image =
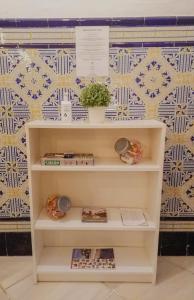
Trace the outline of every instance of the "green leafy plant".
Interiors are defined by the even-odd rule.
[[[97,107],[104,106],[108,106],[111,101],[111,95],[108,89],[104,84],[96,83],[91,83],[81,91],[80,100],[81,104],[86,107],[92,107],[99,106]]]

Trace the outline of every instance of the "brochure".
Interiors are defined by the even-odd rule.
[[[140,209],[122,208],[120,210],[122,222],[123,222],[123,225],[130,226],[147,225],[147,224],[143,211]]]

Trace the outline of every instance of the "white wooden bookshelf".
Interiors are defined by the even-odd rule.
[[[119,281],[142,282],[155,282],[157,267],[157,258],[159,227],[163,163],[165,136],[165,124],[155,120],[139,120],[124,122],[110,122],[99,124],[91,124],[84,122],[77,122],[66,124],[59,121],[33,121],[26,124],[30,194],[32,240],[34,269],[34,281]],[[73,248],[114,248],[116,268],[111,270],[71,269],[71,257]],[[95,157],[95,166],[42,166],[39,159],[47,152],[66,152],[64,151],[85,152],[92,152]],[[114,145],[117,139],[122,137],[139,140],[143,146],[143,159],[138,165],[128,165],[121,162],[114,149]],[[72,202],[72,207],[63,219],[55,221],[50,219],[47,215],[45,207],[48,196],[55,193],[68,196]],[[122,207],[133,208],[141,208],[146,217],[147,225],[133,226],[124,226],[119,212]],[[85,223],[81,221],[81,212],[83,207],[107,207],[108,219],[107,223]]]

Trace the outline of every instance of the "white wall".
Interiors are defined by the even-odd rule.
[[[38,18],[42,17],[47,18],[69,18],[74,17],[78,18],[89,17],[120,17],[151,16],[190,16],[194,15],[194,0],[119,0],[48,0],[0,0],[1,7],[0,10],[0,18]]]

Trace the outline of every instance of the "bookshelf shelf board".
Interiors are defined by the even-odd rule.
[[[161,169],[160,165],[156,164],[149,159],[145,159],[139,163],[134,165],[129,165],[122,162],[118,159],[96,159],[95,164],[91,166],[85,165],[87,166],[71,166],[73,165],[66,166],[68,165],[62,166],[44,166],[39,163],[33,164],[31,166],[31,170],[34,171],[56,171],[77,172],[99,172],[104,171],[104,172],[108,171],[119,172],[134,172],[143,171],[141,172],[148,171],[160,171]]]
[[[114,252],[115,258],[116,268],[111,270],[105,269],[98,269],[94,270],[88,269],[71,269],[71,265],[72,247],[45,247],[42,252],[39,263],[37,267],[37,271],[39,280],[44,281],[50,280],[55,281],[65,280],[68,281],[74,280],[85,281],[117,281],[122,279],[122,281],[131,281],[136,281],[140,277],[142,281],[146,282],[151,280],[150,279],[153,275],[154,270],[144,248],[140,248],[136,247],[133,248],[129,247],[114,247]]]
[[[49,218],[44,208],[35,223],[35,230],[76,230],[80,231],[85,230],[91,231],[92,230],[106,230],[115,231],[119,230],[124,231],[156,231],[156,226],[153,221],[152,223],[147,215],[145,212],[147,223],[147,225],[131,226],[127,226],[123,225],[120,214],[120,208],[107,208],[108,222],[104,223],[82,222],[81,220],[82,208],[74,208],[76,207],[70,209],[67,213],[65,217],[59,220],[53,220]]]

